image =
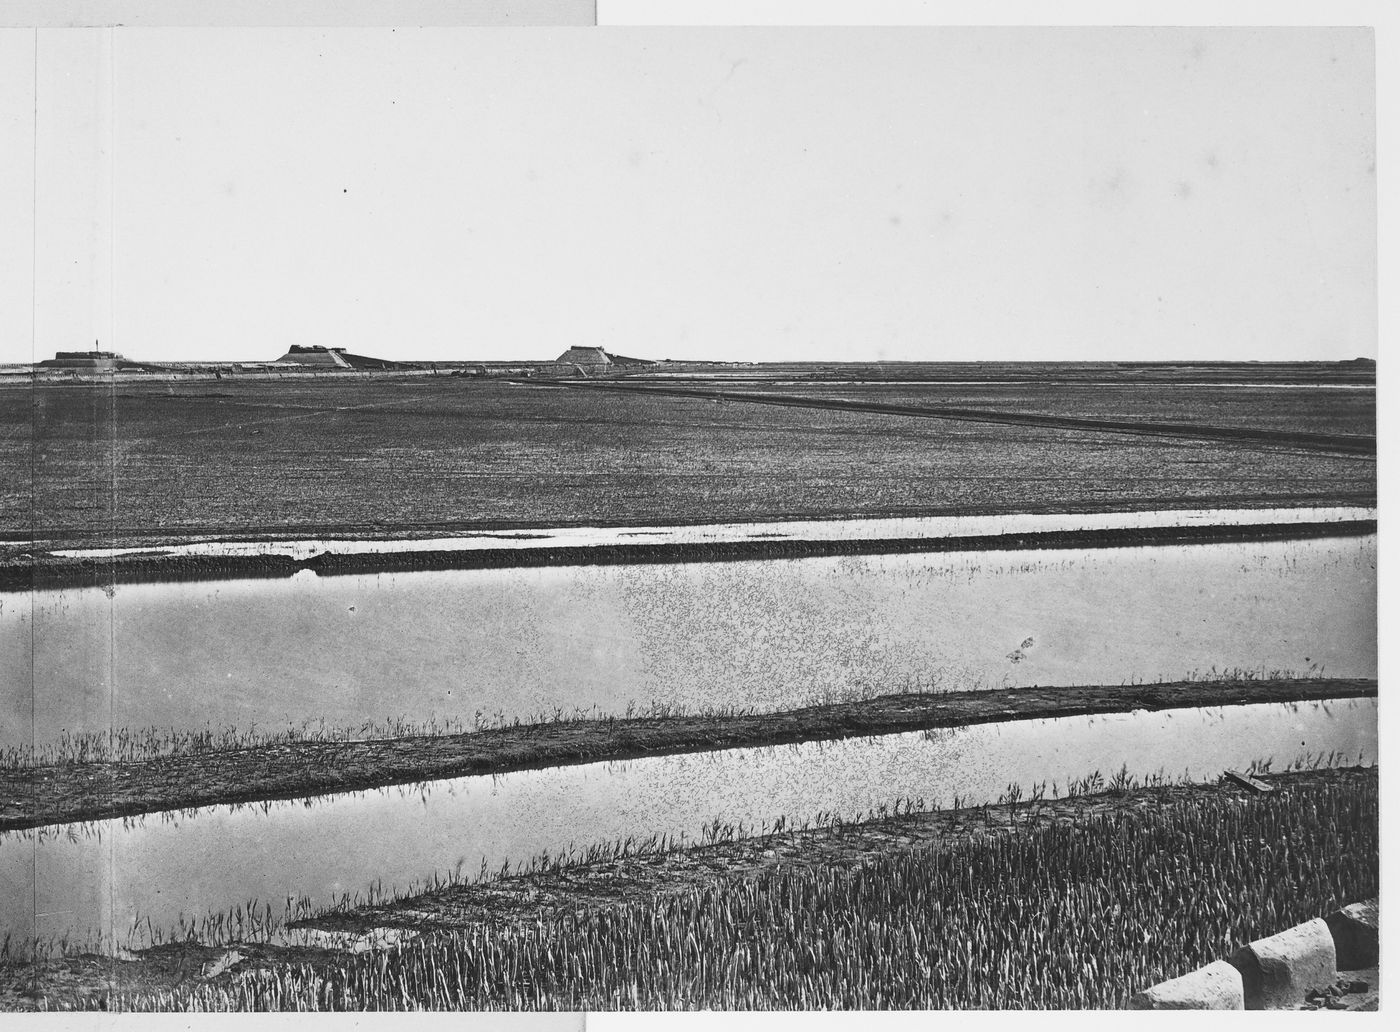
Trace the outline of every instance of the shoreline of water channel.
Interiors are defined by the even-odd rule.
[[[507,873],[550,868],[558,859],[593,855],[592,845],[628,844],[628,851],[683,848],[790,828],[863,820],[905,810],[964,809],[1021,798],[1093,795],[1105,789],[1215,781],[1224,769],[1332,767],[1376,762],[1375,699],[1338,699],[1304,703],[1182,709],[1019,721],[778,747],[736,749],[449,779],[411,786],[252,806],[222,806],[0,834],[0,923],[16,942],[102,942],[131,949],[194,936],[213,945],[253,915],[255,928],[279,940],[290,922],[334,909],[412,897],[438,885],[461,884]]]
[[[1136,547],[1346,538],[1376,534],[1377,522],[1373,506],[1332,506],[1319,508],[1107,510],[1077,513],[939,516],[904,519],[820,521],[667,527],[521,529],[433,538],[403,539],[348,536],[305,540],[215,541],[72,548],[34,542],[30,551],[18,552],[12,543],[0,557],[0,593],[75,587],[254,578],[285,578],[309,570],[322,577],[436,570],[462,570],[601,565],[763,561],[841,556]]]
[[[445,779],[686,754],[851,739],[938,729],[1095,715],[1155,712],[1191,707],[1230,707],[1378,697],[1378,683],[1371,679],[1260,679],[1131,685],[1010,688],[988,691],[886,695],[865,700],[766,713],[727,713],[630,718],[566,719],[550,723],[520,724],[460,734],[406,736],[373,740],[286,741],[232,750],[197,752],[135,760],[0,768],[0,832],[217,805],[298,799],[329,793],[357,791]]]

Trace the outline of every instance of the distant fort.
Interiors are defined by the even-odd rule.
[[[291,345],[283,355],[271,361],[233,362],[145,362],[132,360],[112,351],[59,351],[54,357],[33,364],[0,366],[0,377],[35,376],[45,379],[83,380],[118,375],[132,379],[185,376],[274,378],[344,374],[450,375],[484,377],[581,378],[614,376],[671,364],[619,355],[597,346],[571,346],[553,360],[521,361],[423,361],[389,360],[352,353],[343,347],[316,345]]]
[[[294,345],[273,364],[296,366],[325,370],[409,370],[421,367],[426,363],[393,361],[352,354],[340,347]],[[575,346],[570,348],[552,362],[522,364],[537,373],[590,376],[611,374],[626,370],[654,366],[655,362],[612,354],[600,347]],[[502,363],[462,363],[475,375],[484,375],[488,369]],[[522,367],[521,363],[505,363],[512,368]],[[432,363],[439,366],[447,366],[453,363]]]
[[[93,372],[113,372],[120,368],[132,364],[116,352],[92,351],[57,352],[54,358],[37,363],[39,368]]]
[[[344,348],[292,345],[287,352],[274,362],[278,365],[295,365],[327,370],[339,369],[360,370],[384,370],[413,368],[415,363],[404,363],[351,354]]]
[[[989,360],[769,361],[648,360],[624,356],[597,346],[573,345],[553,359],[505,361],[421,361],[389,360],[354,354],[341,347],[293,344],[278,359],[250,361],[152,362],[129,359],[111,350],[63,351],[44,361],[0,364],[0,385],[37,384],[100,384],[232,379],[244,381],[438,376],[572,381],[695,376],[733,383],[772,380],[913,383],[1007,383],[1051,385],[1152,384],[1328,385],[1375,388],[1375,359],[1288,361],[999,361]]]

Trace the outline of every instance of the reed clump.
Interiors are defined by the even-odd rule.
[[[198,755],[309,743],[341,743],[451,736],[500,730],[542,728],[550,725],[626,719],[662,719],[686,717],[729,718],[750,716],[759,711],[752,707],[728,705],[695,705],[658,701],[642,704],[631,700],[619,714],[598,706],[550,709],[511,715],[502,710],[489,713],[479,709],[470,716],[430,714],[419,719],[400,714],[348,724],[328,723],[322,718],[277,726],[206,725],[199,728],[153,727],[121,727],[93,732],[62,730],[50,740],[0,747],[0,769],[23,769],[109,763],[128,763],[169,757]]]
[[[174,1010],[840,1008],[1098,1008],[1122,1006],[1132,992],[1229,954],[1234,947],[1377,892],[1379,791],[1375,777],[1289,787],[1267,796],[1202,798],[1152,810],[1112,810],[1069,822],[1020,823],[953,846],[876,855],[852,866],[790,866],[694,886],[673,894],[601,910],[423,937],[401,947],[329,964],[259,967],[225,981],[165,993],[120,995],[111,1002],[122,1009]]]

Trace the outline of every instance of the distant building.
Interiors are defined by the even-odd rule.
[[[94,350],[73,352],[57,351],[54,358],[37,363],[39,368],[65,370],[75,372],[113,372],[128,362],[118,353]]]
[[[568,367],[590,375],[609,372],[614,364],[610,356],[601,347],[571,347],[555,360],[554,365]]]
[[[612,373],[625,369],[653,365],[651,361],[612,354],[599,347],[571,347],[554,361],[555,370],[566,375],[573,373],[588,376]]]
[[[330,348],[322,346],[308,346],[292,345],[287,353],[275,360],[275,364],[301,365],[327,369],[351,369],[351,365],[344,357],[345,348]]]
[[[292,345],[287,353],[276,360],[275,365],[295,365],[324,370],[388,370],[405,368],[404,364],[391,361],[346,353],[346,348]]]

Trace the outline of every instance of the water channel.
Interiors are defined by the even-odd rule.
[[[49,745],[66,734],[145,729],[328,727],[372,735],[401,722],[452,731],[554,713],[645,711],[652,707],[777,709],[902,691],[1191,679],[1229,671],[1358,677],[1376,676],[1376,537],[1372,535],[1289,541],[1033,551],[998,551],[705,563],[469,570],[326,577],[307,571],[287,579],[139,584],[0,595],[0,750]]]
[[[465,778],[294,802],[230,806],[0,834],[0,941],[9,936],[13,952],[29,941],[141,946],[159,932],[252,902],[281,916],[288,900],[305,897],[318,908],[379,883],[385,891],[404,891],[457,867],[467,875],[588,844],[661,835],[698,841],[713,820],[756,828],[782,817],[791,826],[831,813],[848,820],[908,798],[931,808],[996,801],[1012,785],[1052,784],[1064,795],[1070,781],[1097,771],[1107,780],[1125,767],[1131,776],[1210,781],[1225,769],[1271,758],[1276,771],[1305,756],[1330,756],[1332,763],[1376,762],[1376,700],[1340,701],[1190,709],[1037,720],[853,740],[649,758],[620,764],[592,764]]]

